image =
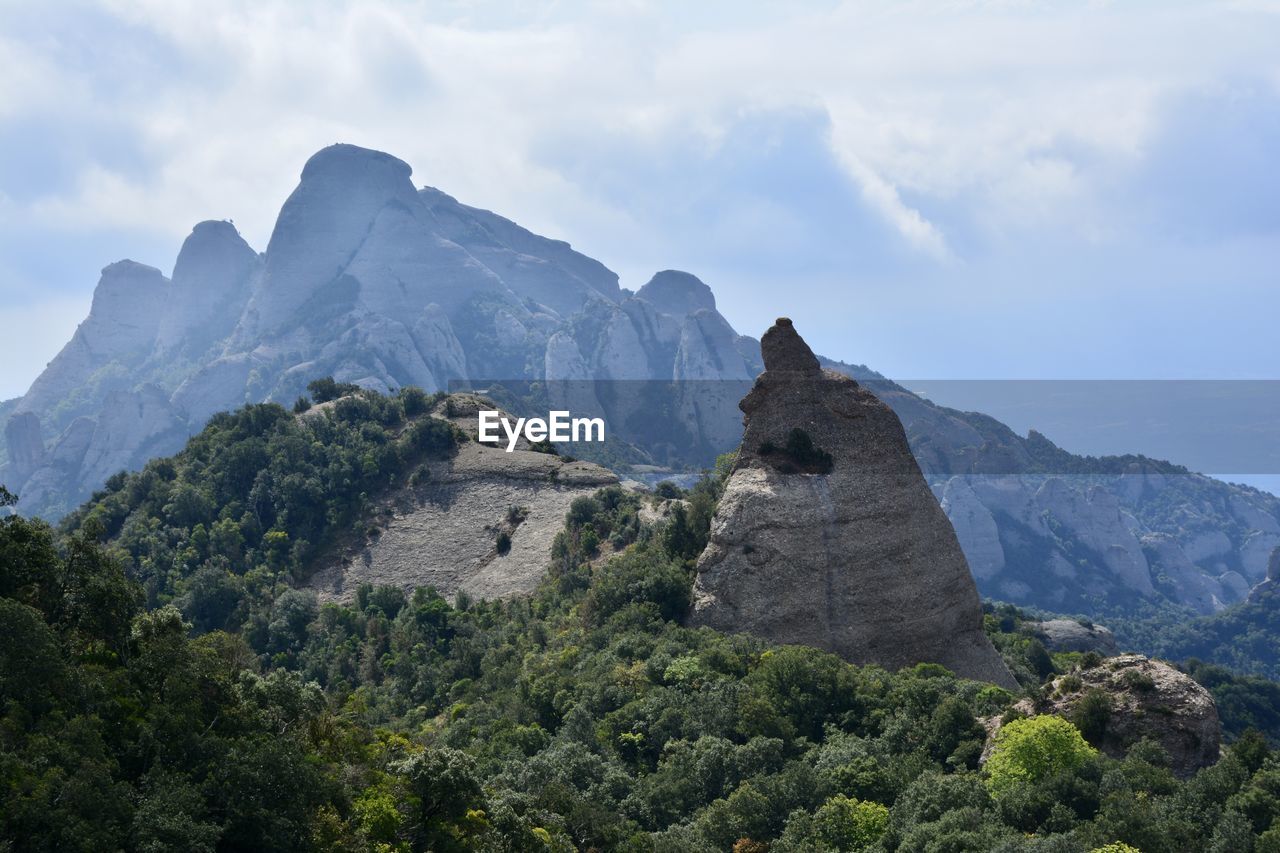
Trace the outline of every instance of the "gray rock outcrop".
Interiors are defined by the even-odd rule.
[[[971,570],[975,578],[984,580],[996,577],[1005,567],[1006,560],[997,525],[991,513],[963,478],[955,477],[949,480],[942,489],[941,506],[952,523]]]
[[[853,662],[878,664],[894,669],[924,661],[941,663],[960,675],[1015,688],[1014,680],[984,633],[978,594],[954,532],[929,490],[911,453],[900,421],[887,406],[849,377],[823,368],[785,317],[764,333],[761,344],[765,369],[741,403],[746,433],[712,525],[710,542],[698,561],[690,623],[726,631],[751,633],[776,642],[808,645],[830,650]]]
[[[637,296],[649,302],[660,312],[678,317],[684,317],[701,310],[716,311],[716,303],[714,295],[709,287],[695,276],[685,272],[674,270],[665,270],[656,274],[638,291]]]
[[[239,319],[255,277],[261,270],[261,257],[244,240],[231,223],[223,221],[208,221],[197,224],[183,244],[176,260],[166,306],[157,328],[156,353],[174,356],[197,357],[231,333]]]
[[[1034,624],[1032,629],[1050,652],[1095,652],[1105,657],[1114,656],[1119,650],[1113,631],[1103,626],[1097,625],[1086,625],[1074,620],[1064,619],[1053,619]]]
[[[1090,691],[1101,691],[1109,698],[1110,712],[1095,739],[1103,751],[1118,758],[1141,739],[1153,739],[1169,754],[1172,770],[1180,777],[1188,777],[1200,769],[1218,762],[1221,746],[1221,723],[1212,695],[1193,679],[1166,663],[1135,654],[1126,654],[1105,660],[1098,666],[1076,670],[1055,680],[1046,690],[1047,698],[1036,710],[1070,718]]]

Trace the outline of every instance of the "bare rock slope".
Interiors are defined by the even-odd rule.
[[[747,417],[741,449],[713,523],[709,545],[699,559],[690,622],[726,631],[752,633],[774,641],[822,647],[856,663],[876,663],[892,669],[921,662],[937,662],[963,676],[1015,688],[1015,682],[982,630],[979,596],[952,526],[931,493],[909,449],[903,427],[891,409],[849,377],[823,368],[785,317],[767,331],[761,341],[765,370],[739,405]]]
[[[323,599],[351,599],[361,583],[397,586],[407,591],[419,586],[432,586],[448,598],[463,590],[474,598],[496,599],[531,593],[547,569],[553,538],[562,528],[571,501],[619,481],[612,472],[593,464],[529,450],[523,439],[513,452],[472,441],[462,444],[452,459],[429,463],[417,484],[391,497],[380,529],[369,541],[338,551],[309,581]],[[475,438],[478,408],[494,406],[470,395],[452,395],[432,414],[451,421]],[[499,548],[499,534],[509,537],[509,550]]]

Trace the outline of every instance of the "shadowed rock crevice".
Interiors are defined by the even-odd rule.
[[[853,662],[881,664],[891,670],[921,662],[938,662],[960,675],[1014,688],[1015,682],[982,630],[980,599],[952,527],[932,495],[910,451],[902,425],[887,406],[849,377],[823,368],[785,317],[766,332],[760,344],[766,369],[739,406],[745,414],[744,440],[713,523],[709,545],[699,559],[690,622],[726,631],[751,633],[778,642],[808,645],[830,650]]]

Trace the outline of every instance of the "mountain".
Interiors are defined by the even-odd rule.
[[[1172,463],[1140,456],[1084,457],[1068,453],[1034,430],[1024,438],[988,416],[939,407],[886,380],[868,383],[902,418],[916,456],[955,526],[981,591],[987,596],[1061,612],[1101,615],[1167,605],[1189,615],[1212,615],[1245,598],[1251,587],[1265,579],[1270,555],[1280,543],[1280,499],[1270,493],[1213,479]]]
[[[430,187],[414,187],[410,166],[388,154],[337,144],[314,154],[281,210],[265,252],[256,252],[228,222],[200,222],[184,242],[170,278],[146,265],[124,260],[104,268],[89,316],[22,398],[0,405],[4,458],[0,481],[22,497],[20,511],[58,519],[120,470],[137,470],[154,457],[174,453],[217,412],[267,400],[289,405],[322,375],[384,392],[414,384],[429,391],[517,379],[539,386],[532,400],[604,416],[627,442],[628,453],[602,459],[629,476],[657,478],[664,468],[708,465],[742,438],[737,403],[762,368],[757,341],[735,331],[720,313],[712,289],[689,273],[665,269],[634,293],[599,261]],[[825,365],[849,374],[891,406],[904,424],[912,451],[953,525],[982,595],[1057,612],[1097,616],[1165,612],[1177,619],[1216,613],[1240,601],[1265,577],[1267,560],[1280,541],[1280,499],[1141,456],[1094,458],[1071,455],[1035,432],[1022,437],[991,417],[939,407],[864,367],[823,360]]]
[[[718,313],[708,287],[689,274],[661,273],[637,295],[620,289],[616,274],[562,242],[540,237],[495,214],[464,205],[435,188],[414,189],[409,166],[388,154],[337,144],[318,152],[305,164],[299,184],[283,205],[265,253],[255,253],[228,222],[200,222],[181,247],[171,280],[152,267],[125,260],[104,268],[90,313],[70,341],[8,413],[4,431],[8,462],[0,476],[22,499],[22,511],[57,518],[119,470],[139,468],[147,459],[175,451],[215,413],[253,401],[293,402],[311,379],[327,375],[382,391],[413,384],[432,392],[471,378],[632,379],[751,378],[759,362]]]

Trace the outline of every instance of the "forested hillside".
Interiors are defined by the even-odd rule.
[[[611,487],[573,503],[538,592],[503,602],[447,601],[428,589],[362,588],[351,604],[324,603],[295,587],[315,553],[377,521],[368,511],[379,491],[411,481],[424,458],[451,452],[457,433],[419,416],[430,401],[409,390],[396,396],[347,395],[299,417],[277,406],[253,406],[215,418],[184,452],[114,481],[59,529],[14,515],[0,521],[0,709],[0,850],[623,850],[642,851],[1003,850],[1090,851],[1121,840],[1144,851],[1280,849],[1280,763],[1261,736],[1244,733],[1245,710],[1256,714],[1256,686],[1215,671],[1217,696],[1233,695],[1243,712],[1226,717],[1235,742],[1217,764],[1179,781],[1158,746],[1140,741],[1121,760],[1102,755],[1080,734],[1098,719],[1021,718],[1012,693],[923,665],[894,674],[802,647],[783,647],[680,625],[727,464],[687,492],[664,486],[660,498]],[[1093,655],[1046,653],[1017,612],[1005,607],[988,614],[987,629],[1030,698],[1053,676],[1103,664]],[[1006,721],[987,764],[979,766],[989,720]]]

